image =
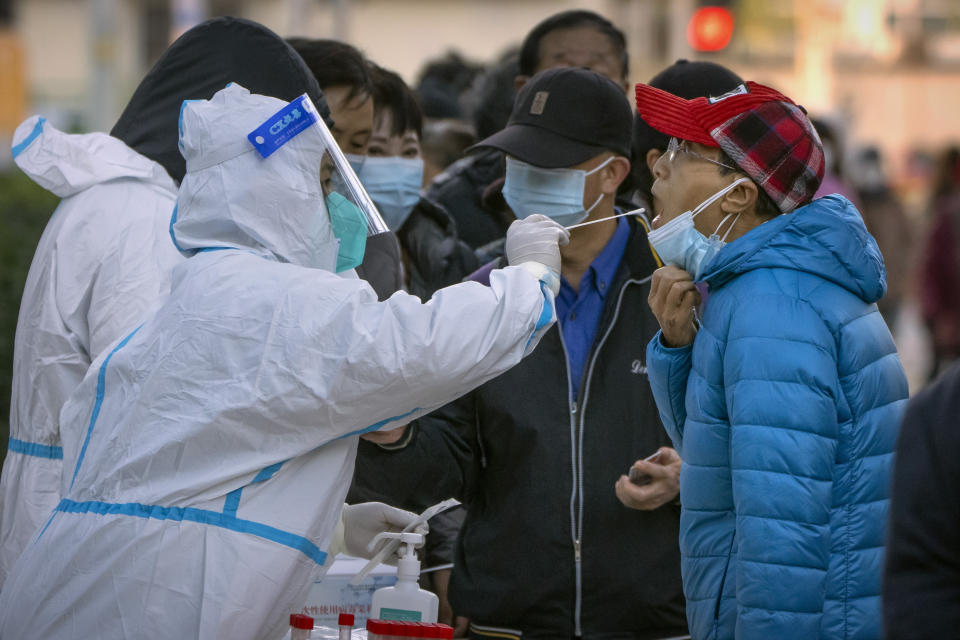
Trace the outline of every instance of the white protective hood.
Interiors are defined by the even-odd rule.
[[[440,290],[426,303],[402,291],[381,302],[366,282],[301,265],[328,263],[333,238],[323,203],[320,169],[323,149],[316,131],[306,128],[265,159],[248,147],[247,135],[287,103],[251,94],[234,84],[207,102],[187,103],[183,110],[184,149],[188,170],[177,199],[182,213],[173,228],[175,239],[195,254],[172,269],[170,295],[95,360],[60,412],[64,472],[60,503],[14,565],[0,594],[0,637],[120,640],[133,637],[265,640],[282,637],[288,614],[302,607],[311,583],[325,572],[327,554],[352,476],[358,434],[402,425],[438,408],[507,370],[534,349],[555,318],[552,291],[523,267],[509,266],[491,273],[490,286],[468,281]]]
[[[183,181],[171,230],[176,246],[184,251],[222,247],[265,249],[283,261],[302,266],[333,270],[330,260],[336,261],[337,241],[333,234],[325,206],[319,172],[325,147],[317,130],[310,128],[304,130],[267,158],[262,158],[246,136],[288,103],[277,99],[254,94],[236,84],[231,84],[208,101],[186,101],[181,111],[181,148],[187,163],[187,173]]]
[[[184,259],[169,240],[169,222],[178,188],[161,165],[129,148],[123,141],[102,133],[77,135],[61,132],[39,116],[33,116],[16,128],[12,151],[17,166],[39,185],[63,198],[47,225],[37,247],[23,291],[14,345],[9,440],[0,481],[0,587],[14,562],[58,503],[62,462],[59,411],[99,353],[138,322],[143,313],[169,292],[169,270]]]
[[[34,115],[20,124],[14,134],[12,152],[16,165],[40,186],[60,197],[65,198],[107,181],[127,178],[141,180],[174,190],[176,186],[162,166],[129,148],[125,143],[105,133],[67,134],[55,128],[44,118]]]

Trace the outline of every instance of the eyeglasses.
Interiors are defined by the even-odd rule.
[[[683,153],[688,154],[715,165],[723,167],[733,171],[741,171],[741,169],[718,161],[710,158],[691,150],[687,146],[686,141],[681,141],[674,137],[671,137],[666,150],[667,159],[672,165],[674,162],[678,153]]]

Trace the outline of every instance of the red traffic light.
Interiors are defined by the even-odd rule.
[[[726,47],[729,43],[733,34],[734,22],[731,12],[723,7],[712,6],[701,8],[695,11],[688,24],[687,33],[688,42],[695,51],[719,51]]]

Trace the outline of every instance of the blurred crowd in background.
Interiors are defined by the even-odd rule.
[[[424,115],[421,144],[425,165],[422,188],[437,190],[446,168],[463,158],[467,147],[504,127],[515,95],[520,41],[534,23],[562,9],[583,8],[601,12],[627,34],[631,83],[646,81],[678,58],[717,61],[741,74],[782,88],[808,108],[827,148],[827,178],[821,192],[841,192],[858,205],[887,262],[888,293],[879,305],[894,334],[914,394],[960,354],[960,198],[960,119],[952,118],[951,97],[960,94],[960,7],[947,0],[813,0],[806,2],[615,0],[579,2],[520,0],[509,2],[398,0],[7,0],[0,4],[0,140],[7,145],[17,124],[32,113],[42,113],[59,127],[75,132],[108,129],[139,79],[174,37],[207,17],[230,14],[258,20],[283,35],[338,39],[354,45],[374,62],[397,71],[415,91]],[[57,200],[16,171],[8,152],[0,155],[0,415],[8,415],[13,340],[20,297],[33,250]],[[471,226],[465,212],[452,211],[461,240],[476,250],[492,238],[481,224]]]

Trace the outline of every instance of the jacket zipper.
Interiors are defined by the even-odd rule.
[[[619,292],[616,307],[604,334],[591,355],[586,377],[583,381],[579,406],[577,400],[571,397],[570,402],[573,487],[571,498],[571,519],[575,566],[575,605],[574,614],[575,636],[582,637],[582,542],[583,520],[583,449],[584,417],[589,395],[589,387],[596,360],[617,321],[627,287],[632,284],[641,284],[651,279],[646,278],[641,280],[630,279],[625,281]],[[570,396],[570,378],[569,359],[563,336],[562,328],[558,326],[561,345],[563,350],[568,384],[568,396]]]
[[[580,635],[580,615],[582,595],[581,578],[581,545],[577,525],[576,514],[579,496],[578,467],[576,451],[577,409],[577,400],[571,395],[571,374],[569,364],[569,357],[564,338],[562,328],[558,323],[557,327],[564,358],[564,364],[567,380],[568,409],[570,418],[572,485],[570,501],[571,535],[574,550],[575,572],[575,604],[574,615],[576,635]]]

